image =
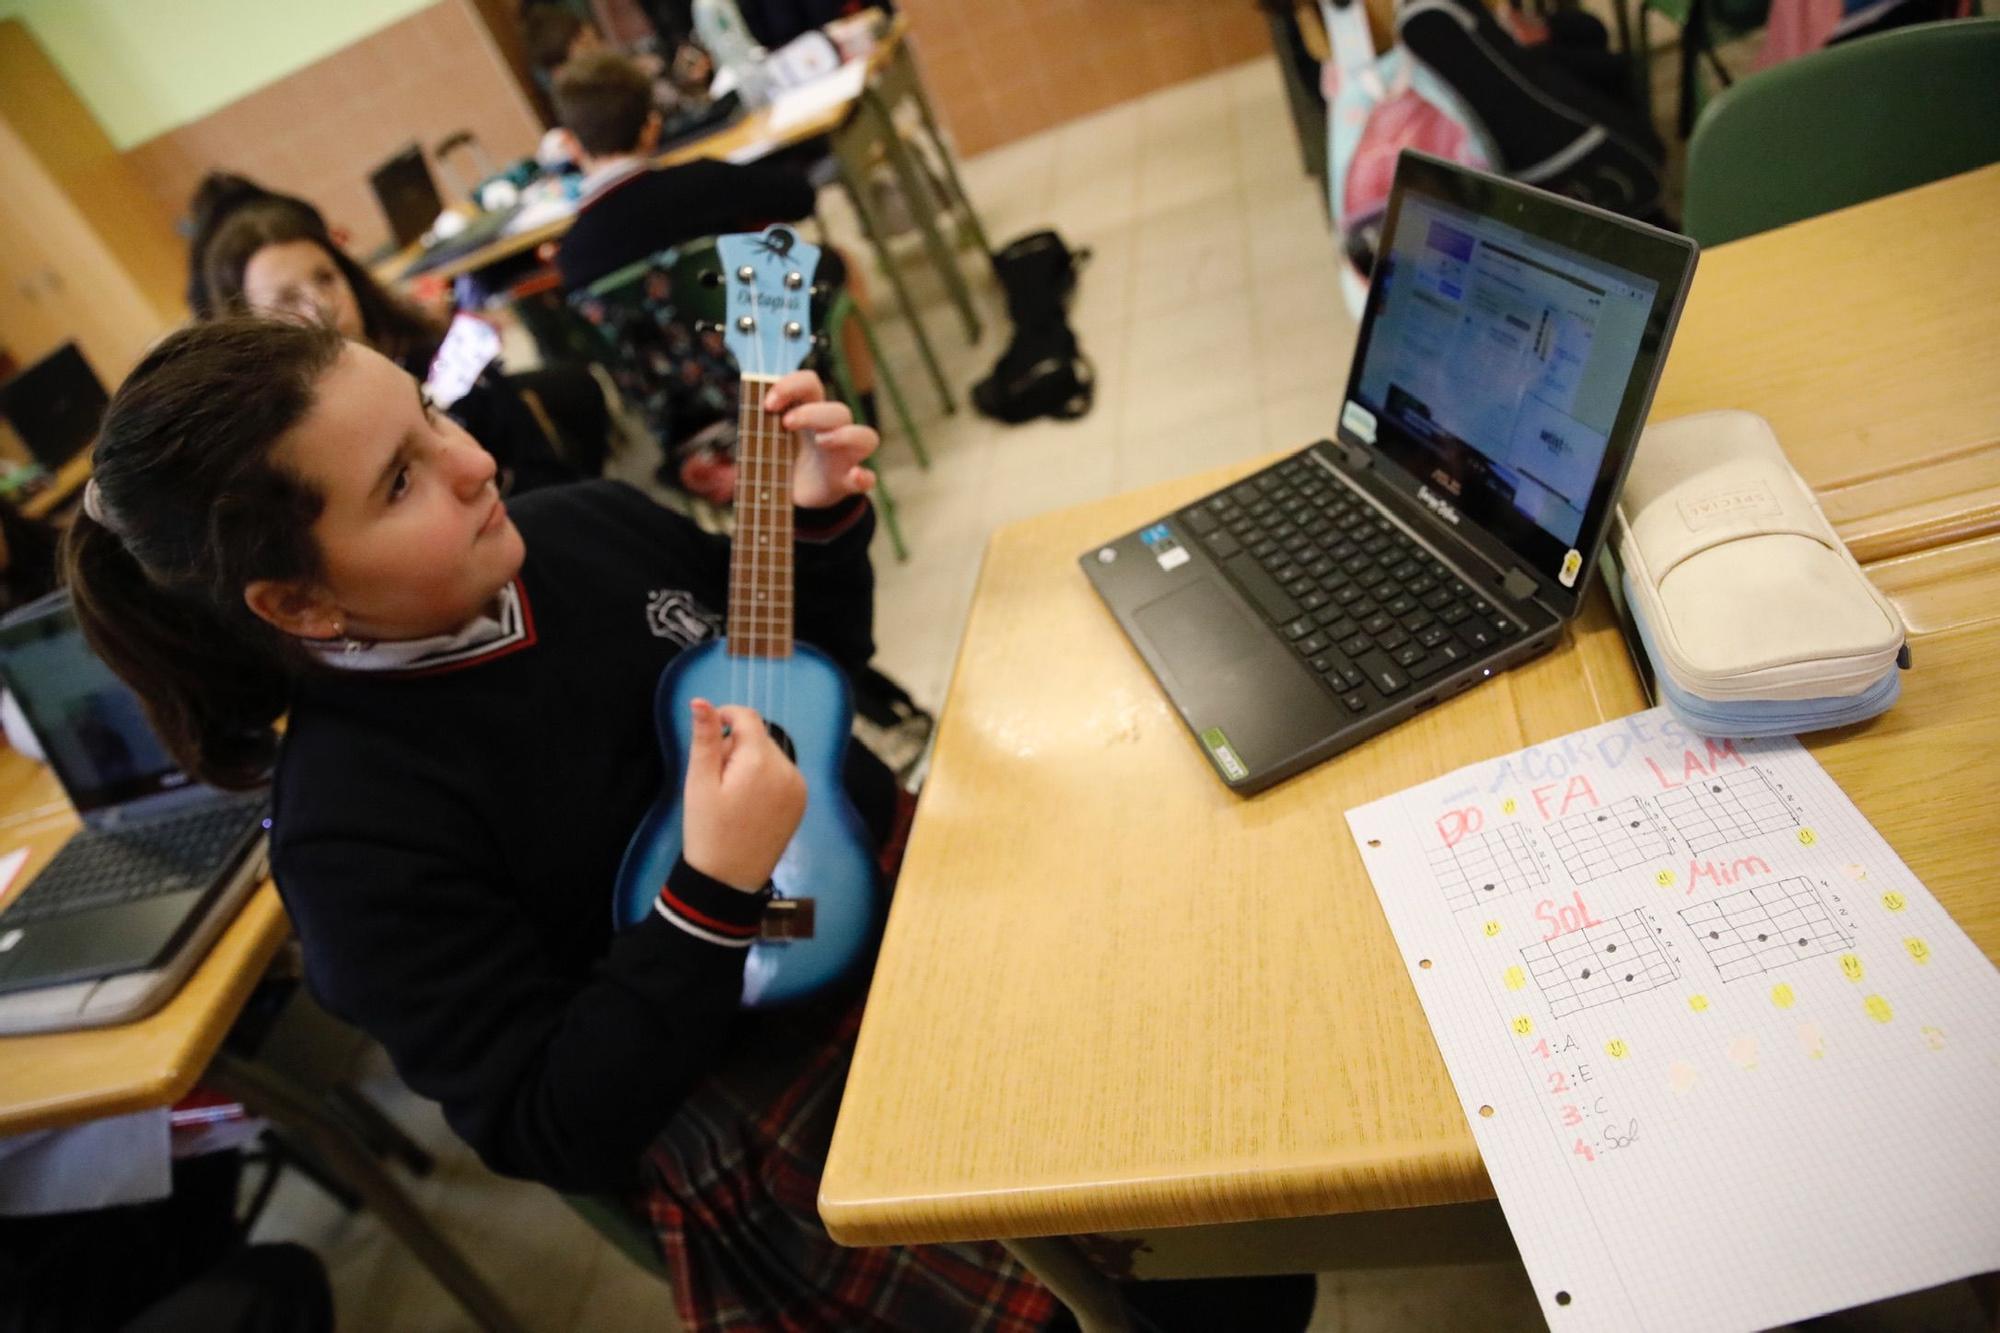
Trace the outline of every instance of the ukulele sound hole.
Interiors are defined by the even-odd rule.
[[[767,722],[767,730],[773,740],[789,760],[796,764],[797,756],[795,745],[782,725],[772,722]]]

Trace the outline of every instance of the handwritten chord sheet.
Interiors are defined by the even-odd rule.
[[[1348,812],[1348,820],[1552,1328],[1743,1329],[1781,1324],[2000,1268],[2000,1139],[1989,1126],[2000,1097],[2000,975],[1812,757],[1790,737],[1736,742],[1694,737],[1657,709],[1472,766]]]
[[[1660,805],[1670,822],[1692,851],[1705,851],[1754,835],[1796,826],[1798,820],[1759,770],[1713,773],[1660,796]]]
[[[1664,930],[1642,908],[1618,917],[1528,946],[1521,954],[1553,1014],[1559,1017],[1672,983],[1679,972],[1657,938]]]
[[[1667,853],[1666,838],[1643,799],[1631,798],[1614,805],[1561,818],[1550,824],[1550,838],[1574,880],[1583,883],[1649,863]]]
[[[1469,836],[1430,850],[1431,867],[1448,903],[1456,910],[1476,905],[1481,901],[1547,884],[1547,875],[1535,857],[1525,829],[1515,826]]]
[[[1679,913],[1725,982],[1760,975],[1794,962],[1843,950],[1852,943],[1833,919],[1809,878],[1793,877],[1768,885],[1760,885],[1683,910]]]

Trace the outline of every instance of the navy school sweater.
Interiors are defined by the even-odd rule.
[[[665,780],[650,710],[660,670],[685,647],[719,633],[727,592],[728,545],[626,486],[591,481],[509,501],[528,550],[519,581],[525,611],[520,634],[447,668],[417,673],[319,671],[299,684],[276,774],[272,860],[281,894],[304,947],[307,983],[325,1008],[381,1041],[410,1087],[440,1103],[451,1124],[493,1170],[573,1191],[619,1189],[633,1181],[640,1155],[696,1081],[722,1063],[742,1033],[738,1007],[745,952],[716,938],[753,927],[762,902],[678,865],[663,910],[614,935],[612,887],[628,839]],[[859,497],[828,510],[798,511],[797,632],[851,672],[872,655],[871,508]],[[847,787],[878,836],[893,802],[893,778],[862,748],[851,746]]]
[[[796,221],[813,214],[816,191],[800,172],[778,163],[739,165],[703,159],[671,167],[644,170],[610,185],[581,208],[559,244],[555,261],[565,290],[573,291],[666,248],[706,236],[757,228],[773,222]]]

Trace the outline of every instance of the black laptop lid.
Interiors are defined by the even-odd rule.
[[[1340,419],[1342,441],[1372,450],[1385,481],[1423,504],[1501,569],[1517,568],[1534,577],[1545,600],[1566,615],[1574,611],[1587,583],[1639,435],[1694,268],[1697,248],[1691,240],[1532,188],[1405,150],[1400,157]]]
[[[406,247],[424,235],[438,218],[443,206],[429,167],[419,146],[413,142],[370,174],[370,183],[398,247]]]
[[[105,388],[75,343],[69,343],[0,384],[0,415],[7,419],[35,459],[50,471],[60,468],[94,441],[108,400]]]
[[[189,784],[188,776],[173,762],[146,719],[140,700],[90,649],[77,624],[66,593],[58,592],[20,609],[0,623],[0,677],[16,699],[78,813],[86,813]]]

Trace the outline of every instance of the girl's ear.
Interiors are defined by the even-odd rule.
[[[328,640],[342,637],[344,628],[338,607],[323,590],[298,582],[261,579],[248,583],[243,592],[245,603],[253,613],[286,634],[303,639]]]

